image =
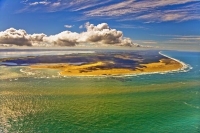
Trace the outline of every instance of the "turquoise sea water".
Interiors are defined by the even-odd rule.
[[[0,67],[0,133],[14,132],[31,133],[62,133],[67,132],[94,133],[120,133],[124,132],[143,133],[200,133],[200,52],[194,52],[162,51],[162,53],[182,61],[190,66],[193,69],[188,69],[184,72],[176,72],[164,74],[152,74],[124,77],[120,77],[70,78],[57,76],[55,71],[46,70],[40,71],[31,71],[23,67]]]

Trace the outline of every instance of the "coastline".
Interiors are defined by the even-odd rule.
[[[177,71],[184,70],[188,68],[189,68],[189,66],[183,62],[179,60],[172,57],[166,55],[162,53],[161,52],[163,51],[159,51],[159,54],[173,60],[180,63],[181,65],[182,63],[182,68],[178,70],[175,71]]]
[[[63,64],[65,63],[59,64],[38,64],[30,66],[30,68],[35,69],[55,69],[60,71],[59,74],[60,76],[69,77],[82,77],[109,76],[131,76],[148,74],[163,73],[161,74],[165,73],[179,71],[185,70],[185,69],[189,67],[184,63],[183,62],[176,59],[168,56],[164,54],[160,51],[159,54],[165,57],[167,57],[167,59],[160,59],[160,61],[158,62],[154,62],[146,64],[140,64],[140,67],[136,67],[133,71],[133,69],[123,68],[118,68],[98,69],[91,70],[89,69],[101,66],[102,66],[106,63],[104,62],[98,62],[87,64],[81,65]]]

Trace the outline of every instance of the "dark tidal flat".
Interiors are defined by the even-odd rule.
[[[60,133],[65,132],[96,133],[120,133],[124,132],[143,133],[200,133],[200,87],[200,79],[199,52],[187,52],[165,51],[164,54],[182,61],[190,66],[187,70],[183,71],[163,74],[151,74],[123,77],[86,77],[64,77],[56,76],[54,71],[40,70],[30,70],[21,64],[25,64],[34,63],[40,61],[44,63],[43,56],[38,56],[10,58],[6,60],[2,58],[2,62],[9,62],[16,63],[18,66],[0,65],[0,132],[5,133],[9,132],[36,133]],[[155,56],[154,61],[158,61],[163,57],[158,55],[154,50],[148,53],[140,51],[138,54],[132,53],[126,60],[138,58],[145,62],[151,62],[153,59],[148,59],[149,55]],[[101,58],[100,53],[96,56],[90,52],[91,58],[79,62],[84,62],[98,59],[105,60],[111,58],[120,64],[121,60],[116,57],[116,53],[101,53],[105,55]],[[56,56],[46,56],[50,59],[46,61],[50,63],[52,57],[56,58],[52,63],[63,62],[63,54]],[[82,57],[90,54],[77,54]],[[75,62],[71,61],[71,63],[77,63],[75,57]],[[66,56],[75,56],[72,54]]]

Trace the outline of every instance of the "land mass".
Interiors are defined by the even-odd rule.
[[[172,59],[168,58],[169,59],[163,58],[164,59],[160,59],[159,62],[155,62],[144,64],[138,64],[140,65],[132,68],[127,68],[122,66],[117,68],[115,67],[111,67],[115,65],[115,62],[111,61],[104,62],[100,61],[92,63],[82,64],[77,65],[75,64],[41,64],[31,65],[30,67],[34,69],[56,69],[60,70],[60,75],[67,76],[94,76],[113,75],[124,75],[139,74],[143,73],[160,72],[164,72],[178,70],[182,68],[183,66],[182,64]]]
[[[115,75],[128,75],[145,73],[160,72],[165,72],[177,70],[181,69],[184,66],[178,61],[158,53],[160,51],[122,51],[108,52],[102,51],[104,52],[88,53],[81,53],[61,55],[53,55],[31,56],[15,58],[6,58],[1,60],[1,65],[5,65],[9,66],[12,65],[23,66],[27,66],[33,69],[54,69],[59,70],[60,75],[67,76],[92,76]]]

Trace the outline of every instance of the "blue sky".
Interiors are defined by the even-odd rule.
[[[16,29],[16,30],[21,29],[25,30],[29,34],[40,33],[44,33],[46,36],[55,35],[67,30],[71,32],[79,33],[87,31],[84,27],[85,23],[89,22],[91,24],[97,25],[102,23],[106,23],[112,29],[123,32],[123,36],[131,39],[135,43],[144,46],[153,46],[163,48],[185,49],[190,48],[200,48],[200,0],[108,0],[104,1],[100,0],[20,0],[0,0],[0,31],[3,32],[12,27]],[[113,44],[113,43],[103,40],[98,40],[105,43]],[[120,40],[115,40],[114,43]],[[87,32],[84,36],[89,34]],[[63,36],[68,34],[62,34]]]

